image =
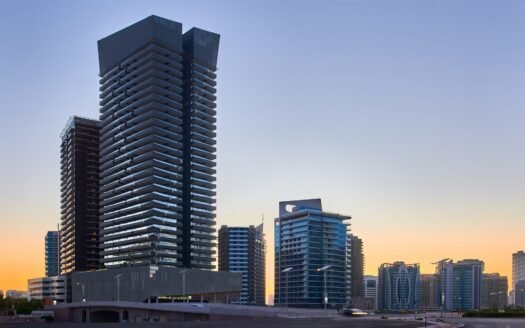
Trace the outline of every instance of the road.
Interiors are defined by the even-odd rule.
[[[456,318],[458,319],[453,319],[453,321],[464,324],[466,328],[525,328],[525,318],[464,318]]]
[[[275,318],[256,318],[258,319],[236,320],[226,320],[194,322],[147,323],[135,324],[128,324],[132,327],[163,328],[171,327],[184,328],[284,328],[375,328],[418,328],[423,326],[420,322],[410,322],[398,320],[362,319],[345,318],[336,320],[327,318],[323,319],[297,319]],[[80,328],[84,327],[103,328],[121,328],[129,325],[117,323],[78,324],[70,323],[16,323],[4,324],[0,323],[0,328],[6,327],[25,328],[61,328],[76,327]]]

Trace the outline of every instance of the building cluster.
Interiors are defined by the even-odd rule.
[[[59,230],[48,232],[45,237],[45,277],[28,280],[28,294],[8,290],[6,296],[38,298],[49,304],[57,302],[113,301],[158,302],[217,302],[247,305],[264,305],[266,301],[266,244],[262,224],[237,227],[223,225],[216,231],[216,78],[219,35],[195,27],[182,33],[182,24],[155,16],[151,16],[98,41],[100,85],[100,114],[98,119],[71,116],[61,134],[61,213]],[[276,307],[334,308],[352,306],[367,310],[392,311],[444,310],[457,311],[505,307],[507,303],[507,278],[495,273],[483,274],[484,264],[478,260],[453,261],[448,259],[438,262],[435,274],[420,274],[420,266],[399,261],[380,265],[377,276],[364,275],[365,260],[362,240],[350,231],[351,216],[324,211],[320,198],[279,202],[279,215],[274,221],[275,293],[271,298]],[[525,306],[525,253],[519,252],[513,255],[512,303]]]
[[[378,277],[365,277],[365,286],[377,286],[373,292],[367,290],[368,296],[375,298],[376,310],[388,312],[393,311],[464,311],[486,309],[502,309],[508,305],[507,295],[508,285],[507,277],[501,276],[497,273],[483,273],[484,264],[481,260],[468,259],[455,262],[449,259],[445,259],[436,263],[436,269],[434,274],[420,274],[419,264],[406,264],[402,261],[391,264],[384,264],[379,267]]]
[[[46,234],[46,277],[28,280],[28,289],[32,298],[55,302],[102,300],[169,301],[194,300],[239,302],[242,287],[249,288],[246,302],[264,302],[264,267],[264,242],[261,234],[256,233],[255,250],[249,245],[249,252],[259,255],[246,268],[232,264],[232,272],[215,272],[217,238],[215,228],[216,164],[216,76],[219,35],[195,27],[182,33],[182,24],[155,16],[151,16],[98,41],[100,85],[100,115],[97,120],[75,116],[70,118],[61,134],[61,206],[60,229]],[[252,269],[258,272],[254,277],[251,273]]]

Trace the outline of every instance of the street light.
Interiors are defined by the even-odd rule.
[[[181,271],[180,270],[179,274],[182,274],[182,286],[183,299],[187,304],[188,299],[186,297],[186,272],[190,271],[188,270],[190,269],[185,269]]]
[[[286,299],[285,306],[287,309],[288,305],[288,293],[289,289],[288,282],[288,273],[293,270],[293,267],[288,267],[281,272],[284,273],[285,273],[286,279],[286,296],[285,301]]]
[[[443,314],[445,303],[445,299],[444,280],[444,271],[445,271],[444,267],[444,263],[449,260],[450,260],[450,258],[446,258],[439,261],[432,263],[433,264],[439,264],[440,268],[440,278],[441,298],[441,309],[440,307],[441,313],[441,318],[443,318]]]
[[[83,284],[81,285],[82,291],[82,302],[85,302],[86,301],[85,296],[85,285]],[[76,285],[80,285],[79,281],[78,283],[77,281]]]
[[[323,296],[324,308],[326,311],[327,307],[328,300],[327,287],[327,283],[326,276],[328,269],[329,269],[333,266],[331,265],[327,265],[323,267],[317,269],[318,272],[323,272],[324,287]]]
[[[123,275],[121,274],[118,275],[113,278],[117,279],[117,302],[121,301],[120,300],[120,277]]]

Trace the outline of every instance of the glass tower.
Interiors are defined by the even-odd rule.
[[[441,284],[444,288],[445,300],[445,309],[452,311],[477,310],[481,309],[482,295],[482,279],[484,266],[484,262],[476,259],[469,259],[456,262],[450,261],[445,263],[444,269],[444,273],[441,277]]]
[[[215,109],[216,63],[220,35],[195,28],[182,34],[182,24],[155,16],[151,16],[98,41],[100,73],[100,122],[100,210],[102,263],[107,267],[134,265],[157,264],[213,270],[215,238],[215,143],[216,113]]]
[[[58,276],[60,273],[60,240],[59,231],[48,231],[45,237],[45,273],[46,277]]]
[[[331,213],[323,212],[320,199],[280,202],[280,216],[275,219],[275,306],[321,308],[325,303],[329,306],[340,306],[346,304],[350,301],[351,282],[350,277],[351,254],[350,249],[349,221],[352,217]]]
[[[222,226],[219,230],[219,271],[239,272],[242,273],[242,286],[240,303],[244,304],[265,305],[265,243],[263,231],[263,224],[256,227],[252,226],[246,227],[234,227]]]

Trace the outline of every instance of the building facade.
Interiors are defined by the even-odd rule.
[[[34,299],[41,300],[48,304],[53,304],[53,302],[62,303],[67,301],[67,276],[55,276],[53,277],[45,277],[41,278],[29,279],[28,282],[29,298]]]
[[[377,307],[379,311],[397,312],[398,311],[413,311],[418,309],[419,305],[419,277],[420,271],[419,264],[406,264],[401,261],[390,264],[383,264],[379,267],[378,278]]]
[[[481,292],[484,263],[480,260],[468,259],[454,263],[452,260],[444,264],[443,271],[441,278],[441,285],[443,289],[445,298],[445,309],[449,311],[455,311],[478,310],[481,308],[482,296]]]
[[[514,304],[520,306],[525,306],[525,291],[521,288],[517,287],[517,284],[521,281],[525,281],[525,251],[518,251],[512,254],[512,284],[511,288],[513,292],[514,298]],[[524,295],[517,295],[522,294]]]
[[[76,272],[71,274],[71,302],[94,301],[121,301],[151,303],[182,302],[209,303],[238,303],[242,285],[242,274],[234,272],[227,272],[197,269],[188,269],[169,266],[162,266],[151,265],[147,266],[135,266],[119,267],[87,272]]]
[[[216,67],[220,35],[195,28],[182,34],[182,24],[155,16],[151,16],[98,41],[100,80],[100,210],[102,263],[107,267],[158,264],[172,266],[207,269],[214,269],[216,238],[215,234],[216,96]]]
[[[75,271],[95,270],[99,268],[99,217],[98,213],[99,207],[98,197],[99,179],[99,121],[78,117],[70,117],[61,135],[61,219],[60,242],[60,273],[65,274]]]
[[[419,308],[423,311],[435,310],[439,309],[439,305],[437,301],[438,288],[436,283],[437,283],[440,277],[435,274],[421,274],[419,282]]]
[[[45,238],[45,273],[46,277],[56,276],[60,274],[60,240],[59,231],[47,231]]]
[[[520,280],[514,285],[515,290],[513,291],[514,297],[513,301],[516,306],[521,306],[521,307],[525,306],[525,280]]]
[[[364,277],[364,283],[365,291],[364,293],[365,297],[373,300],[373,306],[372,310],[377,308],[377,292],[378,276],[366,275]]]
[[[508,280],[506,276],[502,276],[498,273],[487,273],[483,274],[482,281],[482,309],[501,309],[505,308],[508,304]]]
[[[240,302],[242,304],[265,305],[265,242],[263,230],[263,224],[256,227],[252,226],[246,227],[230,227],[223,225],[220,229],[218,234],[219,240],[219,271],[239,272],[242,273],[242,288]]]
[[[325,306],[341,306],[350,302],[351,293],[350,264],[351,259],[349,233],[349,224],[350,216],[323,212],[320,198],[296,201],[280,202],[279,217],[275,219],[275,291],[274,302],[276,306],[319,308]]]
[[[361,239],[354,235],[350,235],[351,265],[351,293],[352,299],[366,296],[365,295],[364,278],[364,263],[363,244]]]
[[[5,296],[6,298],[19,299],[29,299],[29,292],[27,291],[9,290],[7,290]]]

